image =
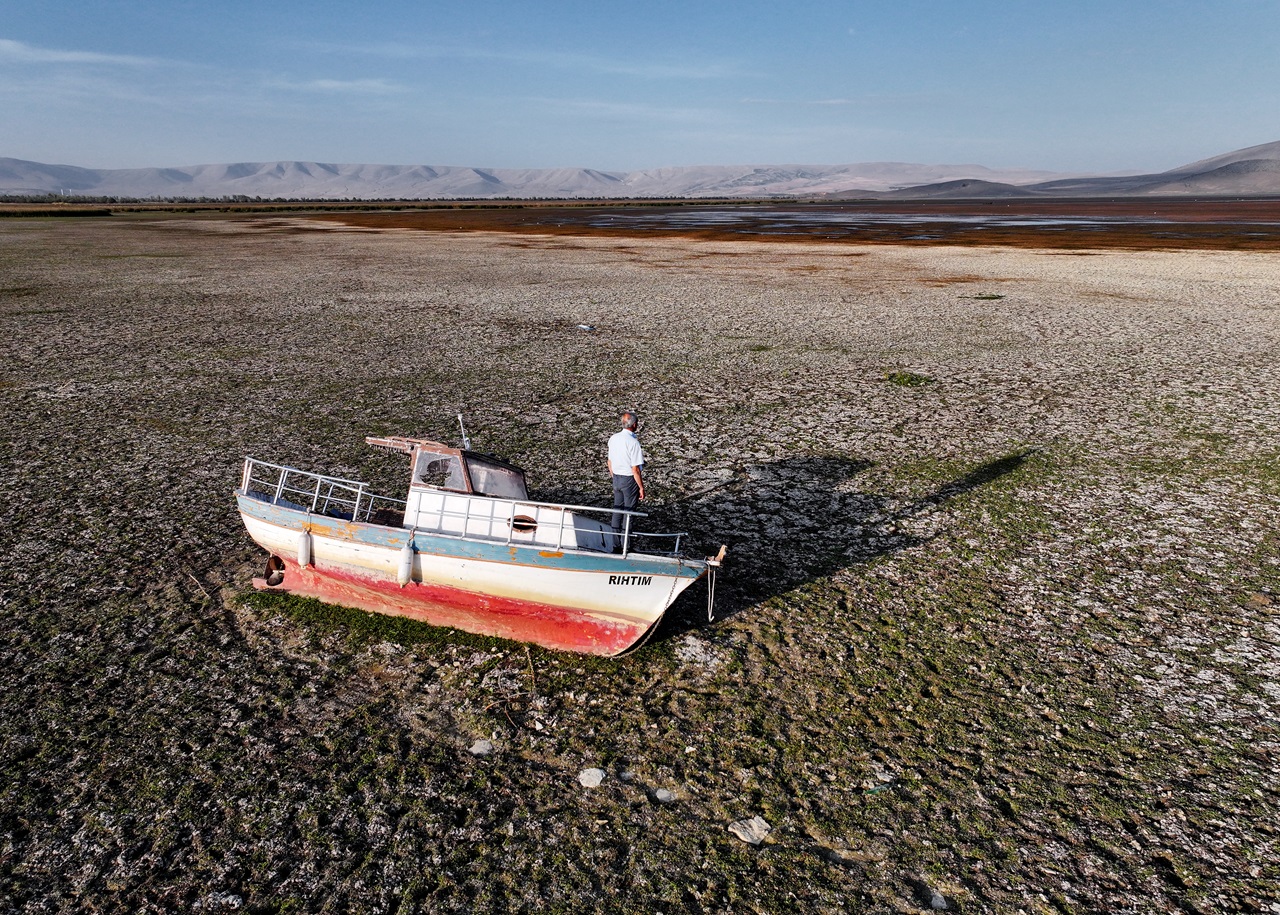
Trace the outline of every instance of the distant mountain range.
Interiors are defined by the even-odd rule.
[[[991,169],[977,165],[925,165],[902,163],[866,163],[832,166],[699,166],[613,172],[585,169],[491,169],[447,166],[340,164],[308,162],[243,163],[164,168],[93,169],[0,157],[0,195],[17,196],[56,194],[79,197],[320,199],[324,200],[671,198],[795,198],[844,199],[861,197],[916,199],[1019,197],[1170,196],[1280,196],[1280,145],[1278,141],[1217,156],[1157,174],[1114,176],[1084,176],[1016,169]]]

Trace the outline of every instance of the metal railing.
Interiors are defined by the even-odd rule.
[[[607,529],[599,532],[607,545],[621,536],[622,555],[629,553],[632,540],[671,541],[670,549],[658,551],[664,555],[679,556],[685,533],[655,533],[632,531],[632,518],[647,517],[646,513],[619,509],[510,499],[430,489],[441,496],[439,509],[421,509],[414,530],[430,530],[433,534],[460,538],[475,537],[512,544],[529,543],[551,545],[547,538],[538,538],[539,532],[555,530],[554,547],[563,550],[566,530],[574,530],[574,513],[623,517],[622,534],[618,535]],[[371,523],[374,513],[383,508],[397,509],[403,516],[408,502],[370,492],[366,483],[247,458],[244,463],[241,491],[270,503],[352,521]],[[537,527],[523,531],[535,535],[528,540],[519,537],[518,516],[525,513],[529,512]],[[466,500],[463,510],[445,508],[448,500]],[[435,528],[420,524],[423,513],[438,519]],[[460,521],[461,530],[448,530],[445,519]],[[486,525],[484,534],[471,531],[473,521]],[[543,518],[543,510],[558,513],[558,519]],[[474,510],[482,505],[489,509],[482,513]],[[501,506],[507,507],[508,513],[498,513]],[[406,526],[400,518],[393,526]]]
[[[613,508],[522,500],[431,490],[441,494],[440,506],[420,508],[415,529],[429,529],[435,534],[460,538],[477,537],[508,543],[529,543],[565,549],[565,531],[575,530],[575,515],[622,516],[622,531],[617,535],[608,527],[596,532],[603,538],[603,549],[608,550],[613,542],[621,537],[621,550],[624,555],[630,552],[632,540],[638,538],[654,541],[670,541],[670,548],[658,551],[663,555],[678,556],[686,533],[651,533],[631,530],[633,518],[647,517],[646,513]],[[531,517],[536,526],[522,531],[534,535],[528,540],[520,538],[519,517]],[[462,510],[446,508],[450,499],[465,501]],[[422,519],[424,515],[435,520],[434,526],[423,525]],[[450,529],[445,520],[456,520],[460,529]],[[486,527],[482,532],[474,531],[472,521]],[[577,545],[577,536],[571,549],[598,550]],[[507,512],[499,512],[499,507],[507,507]],[[553,514],[549,519],[541,509]]]
[[[246,494],[259,496],[272,503],[348,520],[369,522],[376,511],[386,508],[403,511],[407,502],[371,492],[367,483],[302,470],[246,457],[244,464],[241,488]]]

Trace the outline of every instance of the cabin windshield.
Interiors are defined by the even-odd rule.
[[[466,458],[473,488],[476,493],[501,498],[525,500],[528,496],[523,472],[516,468],[491,462],[469,454]]]
[[[441,488],[463,492],[468,490],[460,459],[455,455],[423,450],[418,450],[414,465],[413,482]]]

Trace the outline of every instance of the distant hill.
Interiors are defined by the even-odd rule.
[[[1273,161],[1280,160],[1280,140],[1238,150],[1178,167],[1163,174],[1169,175],[1179,173],[1202,174],[1227,166],[1252,161]]]
[[[1156,174],[1062,178],[1028,183],[993,183],[973,180],[932,183],[877,195],[881,197],[915,199],[1026,197],[1059,198],[1063,197],[1220,196],[1242,197],[1280,196],[1280,141],[1231,152]]]
[[[878,194],[879,199],[952,199],[1027,198],[1039,196],[1035,192],[1020,186],[1004,183],[971,179],[960,180],[914,187]]]
[[[1280,141],[1239,150],[1151,175],[1084,176],[1018,169],[992,169],[977,165],[931,165],[879,162],[826,166],[783,165],[675,167],[611,173],[587,168],[533,169],[493,169],[453,166],[345,164],[292,161],[127,169],[94,169],[0,157],[0,196],[59,194],[71,196],[131,198],[237,198],[337,200],[675,198],[796,198],[849,199],[862,197],[900,199],[1119,196],[1280,196]]]
[[[867,163],[832,166],[781,165],[676,167],[625,172],[607,172],[591,169],[489,169],[450,166],[339,164],[303,162],[243,163],[143,169],[95,169],[0,158],[0,195],[58,194],[137,198],[220,198],[237,196],[288,199],[647,198],[715,197],[719,198],[808,197],[852,192],[863,195],[921,184],[975,177],[992,182],[1023,183],[1063,176],[1054,173],[1017,169],[989,169],[976,165],[920,165],[905,163]]]

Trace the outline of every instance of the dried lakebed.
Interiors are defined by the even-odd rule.
[[[301,219],[128,217],[105,220],[7,220],[0,227],[0,340],[0,912],[655,911],[1272,912],[1280,903],[1277,707],[1280,693],[1280,268],[1272,253],[1094,252],[361,231]],[[604,502],[603,444],[620,406],[640,407],[651,468],[652,526],[693,530],[700,549],[731,545],[716,622],[707,625],[701,590],[682,598],[654,642],[619,662],[579,658],[248,592],[261,558],[240,527],[230,498],[245,453],[402,488],[402,462],[362,445],[365,433],[453,437],[453,414],[465,412],[475,443],[523,463],[544,498]]]

